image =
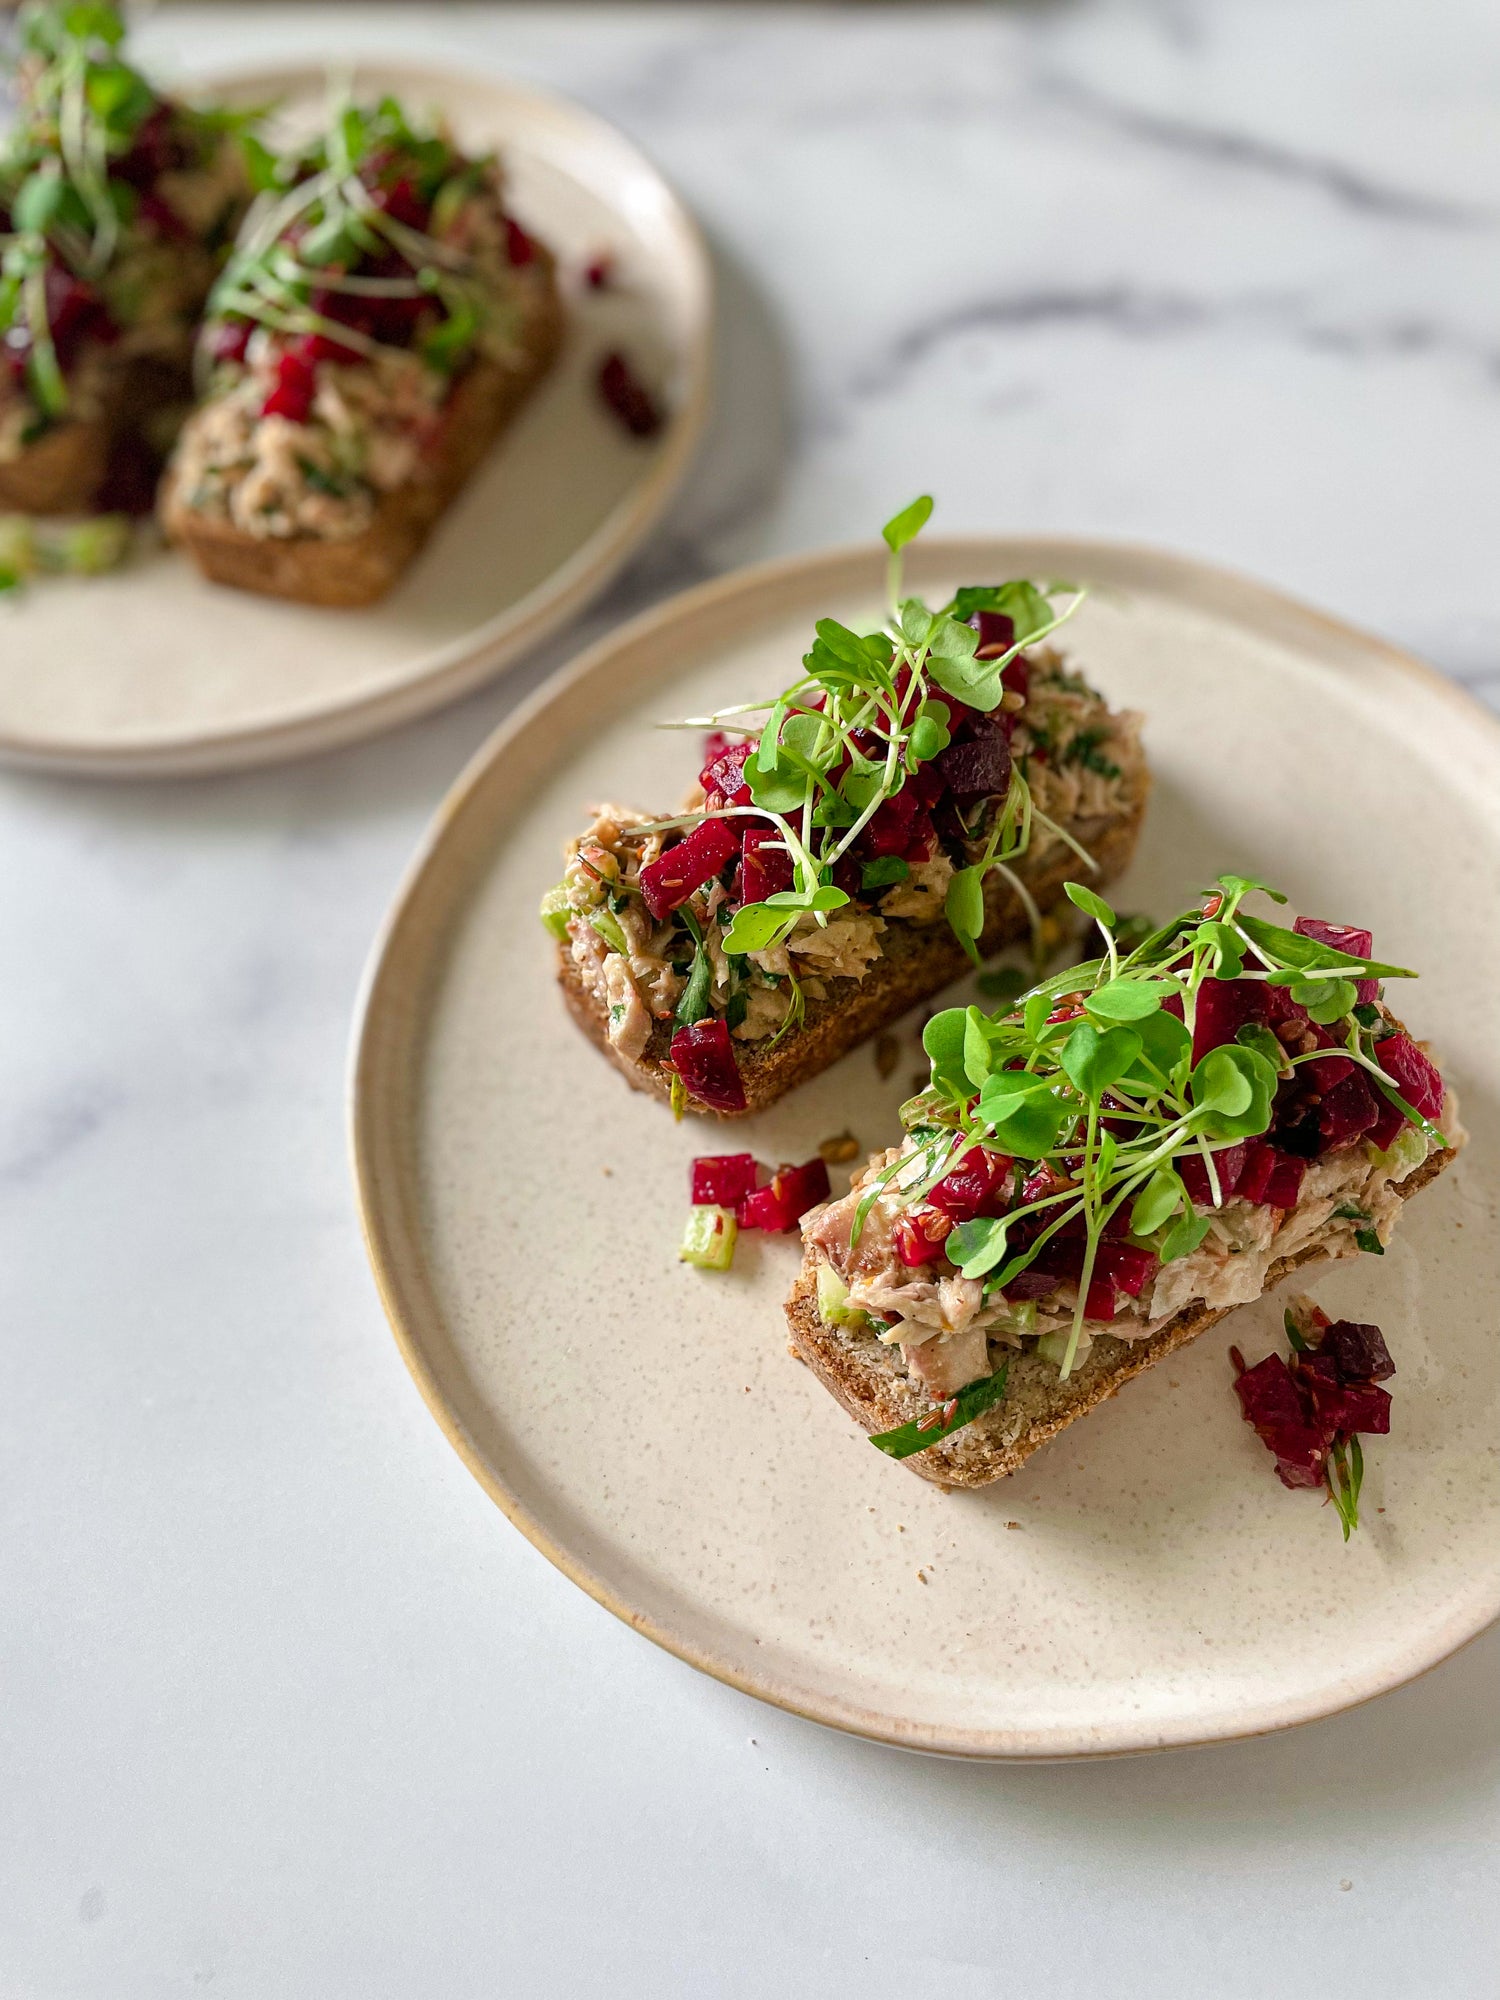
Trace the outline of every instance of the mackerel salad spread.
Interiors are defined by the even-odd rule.
[[[1434,1153],[1463,1144],[1456,1103],[1432,1061],[1385,1009],[1378,981],[1407,973],[1372,960],[1369,932],[1305,918],[1290,931],[1246,913],[1242,899],[1257,884],[1226,875],[1204,904],[1121,955],[1107,904],[1073,884],[1068,891],[1099,923],[1107,955],[1046,980],[1007,1013],[955,1008],[927,1023],[932,1086],[903,1108],[904,1142],[870,1160],[844,1198],[809,1213],[802,1224],[824,1322],[898,1351],[908,1378],[947,1414],[959,1392],[998,1373],[1007,1353],[1035,1349],[1067,1377],[1101,1334],[1139,1341],[1189,1306],[1218,1310],[1259,1298],[1272,1263],[1315,1244],[1331,1256],[1383,1252],[1402,1205],[1401,1184]]]
[[[187,506],[258,538],[351,538],[367,529],[381,498],[420,477],[439,440],[444,411],[461,376],[475,361],[514,358],[529,305],[551,290],[550,264],[505,207],[505,183],[496,157],[466,158],[443,133],[418,133],[393,99],[366,111],[347,105],[324,141],[273,167],[213,299],[199,354],[209,396],[184,433],[176,464],[177,489]]]
[[[963,588],[939,613],[907,598],[884,631],[863,636],[825,619],[805,662],[808,676],[774,701],[699,720],[712,726],[699,783],[680,814],[664,821],[609,804],[568,848],[564,879],[543,901],[543,919],[564,944],[586,990],[604,1010],[611,1047],[630,1063],[670,1033],[668,1061],[686,1094],[720,1110],[744,1107],[733,1046],[773,1042],[801,1022],[808,1001],[829,998],[831,980],[863,981],[904,929],[926,929],[945,920],[976,961],[989,877],[1000,876],[1040,926],[1026,878],[1065,846],[1089,860],[1082,841],[1138,805],[1146,786],[1137,715],[1117,712],[1043,640],[1068,615],[1030,582]],[[772,711],[762,727],[749,725],[752,708]]]

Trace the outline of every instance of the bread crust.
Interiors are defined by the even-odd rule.
[[[185,358],[180,364],[158,356],[131,358],[109,372],[102,389],[99,413],[87,418],[64,419],[52,425],[13,459],[0,460],[0,510],[43,516],[87,513],[94,508],[109,469],[112,450],[120,434],[141,427],[142,420],[176,403],[185,409],[191,399],[191,377]]]
[[[357,536],[336,539],[309,534],[286,537],[259,537],[248,534],[221,515],[203,513],[186,505],[173,467],[163,481],[158,510],[163,531],[212,580],[240,589],[330,608],[355,608],[372,604],[388,593],[420,551],[437,522],[556,359],[566,325],[552,257],[538,243],[535,260],[545,281],[528,290],[525,318],[514,355],[502,361],[480,357],[465,372],[445,406],[438,438],[425,475],[379,497],[371,524]]]
[[[1064,1383],[1053,1366],[1031,1350],[1012,1355],[1003,1402],[952,1437],[900,1462],[917,1475],[947,1489],[980,1487],[1013,1474],[1038,1448],[1134,1378],[1240,1308],[1199,1305],[1186,1307],[1151,1337],[1129,1343],[1106,1334],[1095,1335],[1088,1357]],[[870,1335],[859,1336],[824,1322],[817,1308],[815,1255],[810,1246],[785,1307],[791,1353],[808,1366],[844,1409],[868,1433],[889,1430],[932,1411],[932,1401],[900,1372],[898,1355]],[[1329,1250],[1315,1242],[1270,1264],[1262,1297],[1297,1269],[1329,1258]],[[1430,1155],[1397,1189],[1404,1201],[1434,1180],[1456,1158],[1456,1147]]]
[[[686,1108],[701,1115],[732,1118],[752,1115],[831,1065],[844,1054],[970,970],[970,961],[948,924],[942,919],[923,925],[894,920],[884,935],[885,952],[862,979],[829,978],[827,998],[808,1001],[804,1023],[771,1045],[769,1041],[736,1043],[736,1053],[747,1101],[744,1112],[717,1113],[690,1099]],[[626,1060],[608,1041],[606,1006],[586,985],[566,943],[560,945],[558,976],[570,1013],[587,1037],[618,1066],[632,1087],[670,1100],[672,1074],[665,1066],[674,1029],[671,1020],[655,1023],[648,1046],[638,1061]],[[1077,823],[1069,829],[1098,863],[1098,874],[1087,879],[1102,886],[1116,879],[1130,863],[1144,813],[1150,781],[1143,762],[1119,817]],[[986,922],[979,946],[987,956],[1028,934],[1026,909],[1000,875],[991,873],[986,882]],[[1084,871],[1076,855],[1059,845],[1040,869],[1018,871],[1043,911],[1060,900],[1064,882]]]

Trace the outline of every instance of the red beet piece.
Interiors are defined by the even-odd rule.
[[[213,326],[208,343],[210,354],[215,361],[243,363],[253,328],[252,322],[242,319],[227,319],[218,322]]]
[[[1044,1298],[1057,1289],[1059,1282],[1057,1277],[1047,1272],[1029,1268],[1014,1275],[1005,1285],[1003,1295],[1008,1302],[1014,1303]]]
[[[739,1204],[738,1219],[742,1227],[787,1234],[795,1229],[800,1218],[809,1209],[828,1199],[831,1191],[827,1167],[819,1156],[802,1165],[779,1167],[768,1184],[747,1194]]]
[[[1237,1142],[1214,1151],[1215,1170],[1219,1180],[1221,1196],[1225,1201],[1233,1194],[1241,1191],[1240,1184],[1250,1142]],[[1207,1168],[1200,1154],[1191,1152],[1182,1154],[1174,1163],[1191,1199],[1199,1208],[1213,1206],[1213,1195]]]
[[[1197,992],[1191,1061],[1196,1065],[1210,1050],[1234,1041],[1239,1028],[1253,1023],[1264,1023],[1267,1018],[1266,986],[1264,982],[1246,979],[1226,980],[1209,978],[1203,981]]]
[[[1246,1420],[1261,1434],[1304,1423],[1305,1415],[1296,1384],[1286,1363],[1279,1354],[1272,1353],[1259,1363],[1240,1374],[1234,1385]]]
[[[1422,1116],[1435,1120],[1441,1114],[1444,1096],[1443,1082],[1440,1073],[1423,1051],[1405,1033],[1398,1033],[1375,1043],[1375,1058],[1406,1102]]]
[[[1340,1320],[1330,1324],[1324,1333],[1317,1353],[1331,1362],[1341,1382],[1384,1381],[1395,1374],[1395,1366],[1380,1328],[1372,1324]]]
[[[740,903],[756,903],[790,888],[794,878],[793,864],[777,828],[747,825],[743,838],[742,859],[735,881],[735,898]]]
[[[930,1191],[928,1201],[956,1223],[966,1222],[982,1216],[997,1216],[1005,1212],[1007,1183],[1013,1163],[1008,1157],[977,1145],[968,1149],[956,1165]]]
[[[1367,1141],[1381,1151],[1387,1151],[1408,1122],[1398,1107],[1379,1095],[1377,1106],[1377,1120],[1365,1135]]]
[[[938,1253],[940,1245],[929,1238],[917,1217],[908,1215],[898,1219],[892,1231],[893,1246],[901,1263],[909,1267],[921,1267],[933,1261]]]
[[[1325,1095],[1332,1091],[1349,1076],[1356,1072],[1357,1066],[1349,1056],[1332,1054],[1318,1057],[1299,1067],[1298,1079],[1310,1080],[1319,1093]]]
[[[1297,1425],[1278,1432],[1266,1442],[1276,1456],[1276,1475],[1286,1487],[1293,1490],[1318,1488],[1325,1484],[1329,1439],[1321,1429],[1305,1425]]]
[[[278,358],[276,380],[262,407],[262,417],[280,416],[296,424],[306,423],[311,413],[316,386],[313,366],[303,353],[288,348]]]
[[[1306,1160],[1274,1148],[1275,1156],[1262,1200],[1265,1204],[1288,1210],[1296,1206],[1307,1165]]]
[[[710,817],[699,822],[686,837],[641,870],[640,880],[643,897],[653,917],[660,921],[688,900],[693,892],[717,876],[738,851],[739,842],[727,819]]]
[[[1372,935],[1369,931],[1309,918],[1298,918],[1292,927],[1296,933],[1312,938],[1348,955],[1368,960],[1372,950]],[[1356,981],[1357,1004],[1375,1001],[1379,983],[1372,979]]]
[[[1100,1244],[1096,1255],[1095,1272],[1131,1297],[1139,1297],[1159,1268],[1159,1260],[1154,1253],[1129,1244],[1105,1241]]]
[[[981,610],[974,616],[978,634],[977,658],[984,659],[1002,657],[1015,643],[1014,621],[1006,614]]]
[[[725,1156],[700,1156],[690,1163],[691,1201],[696,1205],[737,1206],[741,1199],[755,1188],[757,1179],[757,1162],[751,1153],[741,1153]]]
[[[1362,1071],[1355,1069],[1323,1097],[1318,1109],[1318,1127],[1320,1135],[1328,1148],[1350,1143],[1364,1135],[1378,1122],[1379,1114],[1375,1092]]]
[[[687,1093],[712,1109],[727,1112],[746,1110],[747,1104],[726,1021],[716,1015],[675,1032],[670,1047],[670,1059]]]
[[[1012,762],[1007,731],[1001,722],[993,717],[977,715],[969,726],[973,733],[966,740],[953,742],[933,760],[945,783],[958,799],[1003,795],[1010,785]]]
[[[930,809],[937,804],[945,789],[943,778],[935,763],[930,760],[920,766],[906,781],[905,788],[921,808]]]
[[[901,855],[910,865],[915,866],[931,858],[937,845],[936,827],[931,813],[919,808],[912,820],[911,835]]]
[[[1331,1433],[1346,1434],[1357,1432],[1373,1435],[1389,1434],[1391,1398],[1388,1392],[1372,1383],[1345,1384],[1319,1373],[1300,1367],[1297,1374],[1306,1378],[1304,1385],[1314,1424]]]
[[[513,218],[507,217],[505,221],[508,259],[513,267],[520,268],[530,264],[535,259],[535,244],[525,230]]]
[[[1087,1319],[1098,1321],[1110,1321],[1117,1315],[1118,1305],[1115,1287],[1109,1279],[1099,1274],[1097,1268],[1091,1279],[1085,1299],[1084,1314]]]
[[[879,806],[861,838],[863,847],[872,857],[901,856],[912,842],[914,822],[919,809],[919,801],[909,786],[905,786]]]
[[[757,748],[754,742],[727,743],[721,741],[721,747],[710,753],[700,773],[699,781],[706,793],[719,793],[732,804],[745,805],[751,803],[751,791],[743,776],[744,766]]]
[[[613,281],[615,266],[614,254],[607,250],[599,253],[586,265],[584,273],[585,281],[589,289],[597,291],[607,289]]]
[[[636,377],[625,357],[617,351],[607,355],[601,364],[598,377],[599,391],[604,401],[631,434],[640,437],[648,437],[660,430],[665,419],[652,395]]]

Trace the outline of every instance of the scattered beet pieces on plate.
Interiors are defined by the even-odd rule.
[[[728,1270],[732,1263],[739,1229],[758,1229],[772,1233],[791,1234],[806,1211],[830,1198],[831,1188],[827,1165],[820,1155],[799,1166],[783,1164],[773,1171],[762,1167],[750,1153],[695,1157],[690,1166],[691,1209],[678,1258],[703,1269]]]
[[[1288,1488],[1325,1489],[1338,1512],[1346,1542],[1358,1522],[1358,1501],[1364,1472],[1360,1436],[1389,1434],[1391,1397],[1380,1384],[1395,1374],[1395,1366],[1379,1327],[1366,1323],[1333,1320],[1306,1297],[1297,1296],[1286,1313],[1285,1324],[1292,1351],[1289,1363],[1274,1353],[1250,1368],[1236,1347],[1229,1350],[1237,1373],[1235,1387],[1245,1418],[1275,1458],[1277,1475]]]

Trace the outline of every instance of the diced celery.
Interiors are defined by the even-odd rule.
[[[1036,1352],[1060,1370],[1065,1362],[1071,1334],[1065,1328],[1055,1331],[1042,1334],[1036,1340]]]
[[[836,1270],[827,1262],[820,1260],[817,1265],[816,1294],[819,1315],[827,1324],[837,1324],[841,1318],[848,1293],[848,1286]]]
[[[558,940],[565,940],[568,935],[569,900],[566,884],[559,883],[547,891],[541,900],[540,915],[542,923]]]
[[[48,564],[68,574],[93,575],[107,572],[123,562],[131,547],[131,523],[125,515],[109,514],[81,522],[65,530],[57,541],[54,560]]]
[[[1408,1123],[1397,1135],[1390,1148],[1382,1151],[1371,1146],[1367,1148],[1372,1162],[1383,1172],[1394,1175],[1399,1173],[1403,1177],[1408,1174],[1425,1159],[1427,1152],[1427,1141],[1420,1129]]]
[[[738,1231],[736,1218],[732,1209],[711,1205],[695,1205],[691,1209],[678,1254],[679,1259],[701,1269],[726,1271],[732,1264]]]
[[[998,1323],[1001,1330],[1023,1337],[1032,1335],[1035,1331],[1038,1309],[1035,1301],[1020,1301],[1008,1306],[1004,1320]]]
[[[630,949],[629,943],[617,918],[611,910],[601,906],[588,912],[588,920],[613,951],[628,957]]]

